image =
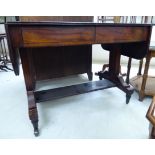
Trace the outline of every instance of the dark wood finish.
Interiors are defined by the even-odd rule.
[[[87,45],[83,45],[81,46],[77,46],[71,47],[73,46],[59,47],[53,47],[31,48],[27,48],[30,49],[32,51],[32,55],[33,59],[31,63],[34,66],[35,70],[35,74],[36,80],[42,80],[54,78],[76,74],[80,74],[87,73],[90,81],[91,79],[92,81],[92,73],[91,69],[92,63],[92,46]]]
[[[35,86],[34,81],[35,83],[34,75],[34,71],[31,64],[31,52],[29,51],[25,48],[21,48],[20,51],[20,55],[22,64],[25,81],[26,87],[27,92],[28,91],[30,91],[35,89]]]
[[[148,54],[147,52],[145,67],[143,77],[143,79],[140,92],[139,93],[139,100],[142,101],[143,100],[145,95],[144,91],[145,91],[146,80],[148,75],[148,71],[151,58],[151,51],[149,50]]]
[[[88,27],[86,30],[84,27],[56,27],[48,28],[50,27],[44,28],[39,28],[36,27],[32,28],[23,28],[22,31],[24,46],[26,47],[50,46],[56,46],[75,45],[88,44],[92,44],[94,41],[94,30],[96,30],[92,27]]]
[[[142,72],[143,60],[142,58],[139,62],[139,69],[137,75],[142,75],[141,70]]]
[[[132,58],[129,58],[128,63],[127,69],[127,73],[126,78],[127,76],[126,81],[126,83],[129,84],[130,82],[130,80],[129,79],[131,66]]]
[[[38,117],[38,113],[36,104],[35,100],[34,93],[33,91],[27,91],[28,102],[28,106],[29,118],[31,120],[34,130],[34,135],[37,136],[39,135],[38,123],[39,121]]]
[[[145,49],[138,55],[142,56],[147,53],[147,49],[150,40],[151,32],[152,25],[146,24],[132,24],[116,24],[88,23],[84,23],[60,22],[24,23],[20,22],[18,23],[9,23],[6,25],[9,44],[12,54],[12,56],[17,49],[20,51],[21,58],[24,74],[26,87],[28,94],[29,111],[29,115],[34,127],[35,134],[38,135],[38,119],[36,103],[34,100],[35,97],[39,98],[38,101],[41,101],[47,99],[51,99],[51,96],[56,93],[57,95],[57,90],[63,90],[59,95],[63,97],[64,87],[56,90],[47,90],[42,92],[35,92],[35,82],[37,78],[35,75],[37,75],[39,71],[35,68],[36,63],[31,60],[35,52],[37,55],[37,50],[32,52],[32,49],[39,48],[56,47],[58,46],[65,47],[69,45],[75,46],[80,45],[88,45],[101,43],[102,47],[110,51],[109,66],[109,71],[99,72],[99,76],[106,79],[111,81],[120,89],[126,93],[126,102],[128,103],[132,93],[133,93],[133,87],[125,83],[123,79],[119,74],[120,68],[120,56],[124,50],[129,56],[131,52],[134,58],[135,54],[133,51],[136,51],[139,44]],[[103,86],[104,82],[100,81],[98,87],[93,87],[94,83],[89,83],[88,87],[82,87],[86,84],[75,87],[76,86],[72,86],[68,87],[68,91],[64,93],[64,96],[80,93],[83,93],[91,91],[100,89],[107,88],[107,84],[104,88]],[[123,34],[119,33],[113,30],[119,30],[123,28]],[[12,57],[14,63],[17,67],[16,61],[17,57]],[[53,31],[60,29],[63,34],[61,39],[61,33]],[[100,35],[102,31],[102,36],[107,37],[106,42],[104,38],[102,39]],[[72,90],[72,88],[76,89],[80,87],[81,90]],[[21,36],[26,36],[26,42]],[[105,43],[109,43],[110,46],[106,46]],[[56,37],[56,41],[54,42],[54,35]],[[13,38],[18,39],[14,42]],[[31,30],[32,34],[28,31]],[[124,34],[127,37],[123,37]],[[143,42],[145,44],[142,46]],[[33,108],[30,106],[33,105]]]
[[[121,56],[122,55],[129,57],[134,58],[139,60],[145,57],[148,51],[149,47],[148,41],[142,41],[140,42],[135,42],[125,43],[127,42],[123,43],[116,43],[119,48],[121,52]],[[106,50],[110,50],[109,51],[113,48],[113,44],[112,43],[110,44],[106,43],[108,44],[102,44],[102,48]],[[152,31],[150,30],[151,31],[147,33],[149,33]]]
[[[31,83],[30,80],[26,80],[28,82],[27,86],[31,86],[35,89],[35,82],[38,80],[42,80],[61,77],[70,75],[77,74],[87,73],[88,75],[89,80],[92,80],[92,49],[92,45],[86,45],[82,46],[77,46],[71,47],[73,46],[59,47],[53,47],[31,48],[26,48],[27,52],[25,51],[27,54],[23,55],[23,57],[30,59],[28,60],[29,64],[31,64],[29,72],[32,72],[25,75],[26,76],[27,75],[31,76]],[[38,17],[40,16],[23,16],[18,18],[21,21],[44,21],[42,20],[51,21],[63,21],[67,20],[74,21],[92,21],[93,19],[90,15],[90,17],[85,16],[83,17],[75,17],[67,16],[65,17],[61,16],[61,17],[57,16],[53,17],[47,16]],[[29,106],[29,116],[32,123],[34,127],[34,133],[36,136],[39,134],[38,125],[38,120],[37,109],[36,104],[32,109],[30,104]],[[26,30],[26,34],[20,35],[24,41],[25,43],[25,39],[27,39],[29,43],[33,38],[35,40],[31,41],[33,42],[37,39],[39,39],[36,41],[42,41],[42,36],[44,36],[40,33],[42,35],[38,35],[36,36],[41,38],[36,38],[35,39],[34,31],[32,33],[30,28],[29,30],[31,31]],[[28,93],[28,99],[30,98],[31,99],[33,103],[35,103],[34,98],[32,91],[30,92],[32,93]],[[27,33],[30,33],[30,38],[25,38],[28,36]],[[16,44],[21,45],[19,41],[17,41]],[[20,31],[20,29],[18,29],[18,34]],[[25,79],[28,79],[28,77],[25,77]],[[24,51],[24,49],[19,50]],[[21,52],[21,56],[22,58],[22,53]],[[55,34],[58,36],[60,35]],[[59,33],[61,32],[56,32]],[[55,35],[54,38],[56,37]],[[45,42],[45,37],[44,40]],[[25,70],[24,68],[22,69]],[[23,66],[24,67],[24,63]]]
[[[112,27],[107,27],[104,29],[101,27],[97,27],[96,30],[96,41],[99,43],[117,43],[115,42],[119,43],[126,42],[142,41],[147,40],[147,33],[146,29],[148,28],[145,27],[135,27],[133,31],[132,27],[115,27],[115,29]],[[119,39],[118,37],[119,35]]]
[[[30,61],[32,57],[31,56],[31,51],[26,50],[28,49],[22,48],[20,50],[20,54],[23,70],[26,88],[27,92],[28,102],[28,107],[29,117],[32,123],[34,128],[34,132],[35,136],[38,136],[39,135],[38,124],[38,115],[37,108],[34,95],[35,86],[34,71],[31,64],[31,61]]]
[[[103,80],[99,81],[96,81],[90,82],[74,85],[63,87],[48,90],[39,91],[35,91],[35,96],[36,102],[42,102],[54,99],[62,98],[64,97],[76,95],[90,92],[100,90],[109,88],[114,87],[115,87],[115,84],[107,80]]]
[[[89,80],[92,80],[92,45],[76,46],[68,46],[68,45],[64,47],[53,47],[31,48],[32,53],[33,53],[32,57],[34,57],[30,60],[32,60],[31,64],[35,64],[32,66],[34,66],[36,73],[35,78],[36,76],[36,80],[43,80],[65,76],[77,74],[80,74],[87,73]],[[20,16],[19,19],[21,21],[31,22],[54,21],[59,21],[84,22],[92,22],[93,20],[93,16]],[[25,41],[28,41],[31,45],[31,42],[40,41],[42,42],[42,39],[44,39],[43,42],[45,41],[45,38],[42,38],[41,30],[36,35],[35,31],[31,32],[34,29],[30,29],[29,28],[30,32],[27,29],[26,32],[23,37]],[[57,41],[61,38],[57,38],[62,31],[60,31],[60,27],[54,29],[56,35],[51,35],[50,37],[54,36],[53,37],[55,43],[56,39],[58,40]],[[64,37],[65,36],[70,34],[64,33]],[[31,37],[27,39],[27,35],[28,37],[31,35]],[[43,30],[43,31],[42,34],[43,33],[47,32]],[[55,29],[56,29],[58,30],[56,32]],[[26,33],[31,33],[29,34]]]
[[[117,76],[115,75],[119,75],[120,69],[120,57],[121,53],[120,55],[120,50],[119,46],[115,45],[117,46],[113,45],[111,49],[110,55],[109,58],[109,71],[111,78],[113,78]]]

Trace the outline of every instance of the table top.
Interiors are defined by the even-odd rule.
[[[55,21],[49,22],[49,21],[33,22],[22,22],[16,21],[18,22],[8,22],[5,24],[9,25],[28,26],[32,25],[37,26],[37,25],[42,26],[40,25],[45,26],[45,25],[48,26],[75,26],[73,25],[78,26],[78,25],[81,26],[113,26],[111,27],[118,26],[154,26],[155,24],[155,23],[150,23],[152,22],[148,23],[126,23],[120,22],[114,23],[108,22],[110,23],[106,22],[93,22],[95,21],[91,22],[70,22],[64,21],[66,22],[62,21]]]
[[[15,52],[17,48],[24,47],[24,48],[45,47],[69,46],[78,45],[106,44],[124,43],[122,44],[126,46],[124,46],[124,51],[127,51],[127,53],[135,53],[137,54],[139,50],[141,58],[146,53],[147,43],[149,44],[149,40],[151,32],[152,26],[155,24],[149,23],[122,23],[88,22],[78,22],[56,21],[48,22],[50,21],[34,22],[21,22],[10,22],[6,23],[6,29],[10,46],[9,46],[13,54],[12,55],[16,61],[18,56],[16,52]],[[17,66],[17,64],[15,61],[14,66]],[[136,46],[132,45],[134,44],[136,43]]]

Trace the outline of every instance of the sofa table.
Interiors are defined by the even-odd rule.
[[[35,136],[39,136],[38,121],[38,116],[37,107],[36,103],[68,96],[99,90],[113,87],[117,87],[126,93],[126,103],[128,103],[132,94],[134,90],[132,86],[125,83],[121,75],[119,75],[120,67],[120,54],[139,59],[142,59],[146,55],[150,43],[150,39],[152,27],[152,24],[136,24],[106,23],[84,22],[11,22],[6,24],[6,28],[7,36],[9,47],[10,55],[15,74],[19,76],[19,58],[21,58],[27,93],[28,101],[28,105],[29,117],[32,123],[34,128],[34,132]],[[100,79],[104,78],[104,80],[95,81],[64,87],[59,88],[40,91],[35,90],[36,79],[35,74],[35,68],[38,66],[34,66],[32,58],[32,49],[36,48],[49,47],[53,47],[87,45],[92,45],[95,44],[101,44],[102,48],[110,51],[109,64],[109,70],[104,72],[97,72]]]

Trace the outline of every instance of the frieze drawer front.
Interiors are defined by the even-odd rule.
[[[115,43],[119,42],[117,43],[126,42],[133,42],[146,41],[147,39],[147,28],[145,27],[135,27],[133,30],[133,27],[114,27],[116,28],[112,27],[97,27],[96,30],[96,42],[99,43]]]
[[[71,45],[88,44],[92,44],[94,41],[95,36],[94,38],[95,29],[92,27],[86,27],[88,28],[82,27],[63,27],[37,28],[33,27],[35,28],[23,28],[22,31],[24,45],[25,47],[46,46],[60,46]]]

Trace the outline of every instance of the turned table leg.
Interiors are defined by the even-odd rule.
[[[142,101],[143,101],[143,100],[145,96],[145,88],[148,75],[149,66],[151,58],[151,52],[149,51],[147,55],[146,60],[144,72],[142,79],[142,83],[141,88],[139,94],[139,100]]]
[[[132,58],[129,58],[128,63],[127,70],[126,83],[129,84],[130,82],[129,77],[130,79],[130,74],[131,66]]]
[[[37,108],[34,95],[35,87],[35,75],[33,67],[32,58],[32,51],[29,49],[30,50],[23,48],[20,49],[20,54],[23,70],[25,82],[27,92],[28,104],[28,109],[29,117],[33,126],[34,130],[34,135],[37,136],[39,135],[38,122],[39,121],[38,116]]]
[[[139,69],[137,75],[142,75],[141,70],[142,72],[143,60],[142,58],[139,63]]]
[[[27,92],[28,100],[28,107],[29,117],[32,123],[34,130],[34,135],[37,136],[39,135],[38,122],[38,115],[37,106],[36,105],[33,91],[29,91]]]

